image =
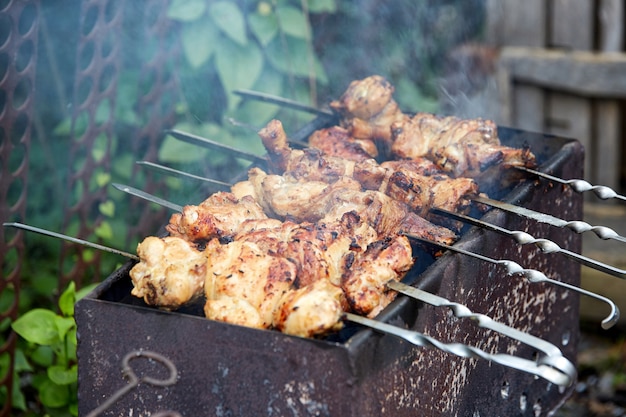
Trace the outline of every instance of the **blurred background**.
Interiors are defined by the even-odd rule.
[[[394,2],[317,0],[153,0],[135,3],[118,0],[0,1],[0,217],[3,222],[18,221],[132,252],[144,236],[157,233],[170,216],[167,210],[135,200],[111,187],[112,182],[131,185],[181,204],[197,203],[212,190],[204,184],[156,174],[135,163],[146,160],[226,182],[247,167],[246,161],[182,143],[165,134],[164,129],[179,129],[259,154],[264,150],[254,131],[273,118],[279,118],[291,134],[315,116],[239,97],[232,91],[249,88],[321,108],[342,93],[351,81],[374,74],[384,75],[395,87],[395,97],[405,111],[422,111],[492,119],[501,125],[577,138],[586,146],[585,179],[625,191],[626,173],[623,120],[626,91],[626,56],[624,52],[624,6],[622,1],[508,0],[399,0]],[[3,273],[0,285],[0,415],[71,415],[76,413],[75,335],[67,300],[74,300],[113,271],[125,259],[38,235],[5,228],[0,230],[0,251]],[[623,415],[626,404],[626,352],[620,331],[598,333],[597,320],[605,313],[591,302],[583,304],[581,322],[593,351],[581,345],[581,381],[576,398],[562,410],[569,415]],[[49,336],[36,329],[28,340],[13,332],[12,322],[38,308],[55,313],[46,316],[64,330]],[[586,201],[586,216],[591,224],[605,224],[623,232],[626,216],[621,205],[600,203],[592,197]],[[583,287],[614,297],[622,307],[626,285],[583,268]],[[626,264],[619,247],[585,237],[584,250],[591,256],[617,266]]]

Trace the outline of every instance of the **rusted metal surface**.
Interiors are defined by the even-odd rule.
[[[80,3],[81,10],[78,30],[79,36],[77,44],[72,117],[72,142],[69,159],[72,163],[67,186],[64,226],[66,230],[72,225],[76,227],[74,235],[79,238],[90,239],[103,218],[97,207],[106,201],[106,189],[98,185],[96,179],[99,174],[107,174],[110,170],[111,154],[111,145],[114,132],[114,114],[120,63],[121,27],[123,10],[116,1],[86,0]],[[60,260],[61,270],[60,288],[64,288],[72,280],[80,286],[86,278],[90,281],[99,279],[99,263],[101,254],[96,252],[91,257],[84,256],[87,248],[64,242]],[[92,152],[97,148],[100,152]]]
[[[418,348],[400,340],[352,325],[326,340],[310,340],[203,319],[201,304],[176,312],[164,312],[149,308],[130,294],[129,262],[77,305],[79,380],[79,412],[84,415],[95,408],[119,387],[119,362],[131,350],[148,350],[160,353],[173,362],[179,371],[177,384],[162,388],[141,386],[114,404],[115,413],[138,415],[165,409],[191,415],[403,416],[431,415],[454,416],[518,415],[529,416],[546,415],[567,398],[572,388],[563,389],[537,378],[481,360],[459,358],[433,349]],[[517,328],[543,338],[559,347],[568,359],[575,362],[578,333],[578,294],[542,284],[530,284],[517,277],[508,277],[498,267],[461,255],[445,254],[425,270],[417,268],[407,281]],[[521,344],[476,327],[472,321],[457,319],[448,310],[424,305],[401,296],[378,318],[446,341],[468,343],[489,352],[504,352],[532,359],[536,352]],[[527,268],[539,269],[550,277],[578,285],[581,267],[567,258],[541,254],[526,246],[519,247],[510,238],[471,228],[458,244],[487,256],[514,260]],[[550,159],[554,174],[566,177],[581,176],[583,149],[577,142],[506,130],[505,141],[530,144],[534,152]],[[582,198],[548,183],[529,182],[509,193],[510,201],[566,218],[582,217]],[[580,252],[581,236],[492,210],[484,218],[513,230],[525,230],[550,239],[565,248]]]
[[[3,1],[0,12],[0,218],[2,222],[24,218],[26,204],[29,156],[37,50],[37,43],[39,12],[39,1],[35,0],[26,1]],[[0,322],[17,319],[20,282],[21,261],[24,257],[23,231],[10,231],[0,228],[0,263],[3,269],[0,281],[0,293],[12,292],[12,300],[7,309],[0,311]],[[0,376],[0,386],[5,392],[7,400],[0,408],[0,416],[8,416],[11,411],[11,397],[13,390],[14,353],[17,336],[9,328],[0,339],[0,356],[8,355],[9,365],[7,373]]]

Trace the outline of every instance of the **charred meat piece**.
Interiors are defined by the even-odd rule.
[[[168,237],[160,238],[151,236],[143,240],[138,246],[137,252],[141,260],[130,270],[130,276],[134,287],[130,294],[143,299],[148,305],[157,306],[167,310],[176,309],[202,295],[206,268],[206,255],[198,250],[189,242],[179,237]]]
[[[180,237],[192,242],[198,242],[207,241],[213,238],[226,236],[234,234],[242,223],[249,219],[268,219],[261,207],[252,198],[237,199],[232,193],[222,192],[213,194],[197,206],[193,205],[184,206],[182,213],[176,213],[172,215],[166,229],[172,236]]]
[[[433,205],[463,213],[467,212],[471,198],[478,195],[478,185],[470,178],[450,178],[441,171],[428,168],[422,163],[407,161],[390,161],[379,164],[373,159],[364,159],[356,162],[333,155],[325,155],[309,150],[292,150],[287,143],[282,125],[279,121],[273,120],[259,133],[270,155],[274,155],[272,161],[281,167],[280,171],[299,180],[328,182],[332,183],[349,177],[355,180],[366,190],[379,191],[396,200],[407,205],[420,216],[428,216],[429,210]],[[276,186],[276,192],[281,192],[280,187]]]
[[[290,176],[269,175],[257,167],[249,171],[249,182],[255,185],[243,184],[233,186],[233,192],[238,195],[238,189],[246,192],[253,190],[254,194],[253,198],[277,216],[297,222],[336,222],[347,212],[354,211],[376,231],[379,237],[396,235],[403,232],[411,233],[429,238],[433,238],[442,243],[451,244],[456,240],[456,236],[451,230],[433,224],[415,214],[407,205],[380,192],[369,190],[361,191],[359,182],[345,177],[334,183],[329,184],[319,181],[302,181]]]
[[[383,154],[391,148],[391,125],[402,120],[406,117],[400,110],[393,97],[394,86],[381,76],[375,75],[361,80],[353,81],[339,99],[330,103],[331,108],[342,115],[342,126],[347,129],[353,138],[374,140]]]
[[[352,161],[359,162],[378,157],[378,151],[374,142],[368,139],[361,139],[353,138],[345,128],[338,126],[333,126],[328,128],[317,130],[309,137],[308,142],[310,147],[321,150],[324,155],[330,155]]]
[[[392,152],[398,159],[413,159],[426,157],[434,162],[439,168],[453,177],[477,177],[492,167],[496,167],[501,170],[516,166],[531,167],[535,165],[535,158],[529,149],[518,149],[501,145],[497,135],[497,127],[492,121],[480,119],[460,119],[452,116],[442,117],[427,113],[418,113],[413,117],[402,122],[394,124],[392,128],[393,138]]]

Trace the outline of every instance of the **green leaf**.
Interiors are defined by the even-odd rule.
[[[42,366],[47,367],[52,365],[54,361],[54,352],[50,346],[38,346],[30,355],[30,359],[37,364]]]
[[[308,25],[305,17],[302,11],[292,6],[280,6],[275,9],[279,20],[281,29],[287,34],[298,38],[305,39],[309,39]]]
[[[167,11],[167,16],[172,19],[187,22],[196,20],[204,14],[206,9],[206,0],[172,0]]]
[[[208,11],[214,23],[231,39],[244,47],[248,41],[246,31],[244,16],[236,3],[232,1],[218,1],[210,4]]]
[[[59,307],[62,314],[67,317],[73,317],[74,313],[75,293],[75,284],[72,280],[69,284],[67,288],[61,295],[58,302]]]
[[[267,56],[270,63],[278,70],[284,73],[304,77],[308,77],[312,71],[319,83],[327,84],[328,80],[324,70],[317,58],[313,56],[312,68],[310,64],[310,58],[308,54],[308,44],[305,40],[296,38],[289,36],[285,36],[285,44],[276,39],[271,42],[266,49]]]
[[[28,361],[22,349],[17,348],[15,351],[14,362],[14,367],[15,371],[19,372],[26,371],[32,371],[33,369],[32,367]]]
[[[115,214],[115,204],[112,200],[108,200],[104,202],[99,204],[99,210],[102,215],[113,218]]]
[[[76,292],[76,301],[77,301],[85,297],[85,296],[99,285],[99,283],[93,283],[91,284],[86,286],[81,288],[81,289]]]
[[[47,368],[47,374],[51,381],[56,384],[61,385],[67,385],[73,383],[77,381],[77,365],[74,365],[68,369],[64,366],[59,365],[55,365]]]
[[[102,221],[94,230],[95,235],[105,240],[109,240],[113,238],[113,231],[110,225],[107,221]]]
[[[63,317],[57,316],[56,321],[56,325],[58,332],[60,338],[64,338],[68,331],[74,327],[76,326],[75,321],[73,317]]]
[[[104,186],[109,184],[111,177],[110,173],[105,172],[95,173],[96,177],[96,182],[99,187],[104,187]]]
[[[48,379],[39,385],[39,394],[41,402],[47,407],[56,408],[64,406],[68,404],[70,397],[69,387],[66,385],[59,385]]]
[[[13,330],[29,342],[41,345],[50,345],[58,342],[61,340],[58,333],[55,322],[57,315],[48,309],[37,308],[29,311],[15,321],[12,325]]]
[[[275,37],[278,32],[278,22],[276,14],[262,15],[256,12],[248,15],[248,21],[251,31],[261,44],[265,46]]]
[[[262,71],[264,62],[264,58],[262,52],[256,44],[251,42],[245,47],[225,39],[216,51],[215,62],[216,68],[225,91],[229,93],[236,89],[250,89],[255,83]],[[234,109],[239,100],[231,95],[229,99],[229,108]]]
[[[325,12],[330,13],[335,13],[337,10],[337,6],[335,0],[308,0],[308,8],[311,13],[321,13]]]
[[[214,26],[203,21],[197,21],[187,25],[182,28],[181,40],[184,54],[191,67],[195,69],[199,68],[211,58],[220,39],[219,32]]]

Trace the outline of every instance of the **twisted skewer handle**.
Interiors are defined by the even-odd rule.
[[[599,198],[603,200],[612,199],[618,199],[626,202],[626,196],[619,194],[608,186],[598,185],[593,185],[585,180],[579,179],[575,179],[565,180],[533,169],[522,167],[514,167],[520,170],[531,173],[546,179],[566,185],[569,185],[575,192],[580,193],[591,191]]]
[[[591,231],[597,235],[601,239],[606,240],[610,239],[626,243],[626,237],[620,235],[612,229],[604,226],[593,226],[583,221],[567,221],[551,215],[539,212],[515,205],[479,196],[473,198],[474,201],[501,209],[539,222],[549,224],[556,227],[563,228],[567,228],[579,234]]]
[[[526,232],[520,231],[514,231],[465,215],[438,208],[432,208],[431,212],[449,217],[513,238],[519,245],[527,245],[531,244],[535,246],[544,253],[560,253],[581,264],[603,272],[622,279],[626,279],[626,270],[621,269],[571,251],[562,248],[557,244],[550,240],[542,238],[536,238]]]
[[[537,361],[525,359],[517,356],[506,354],[491,354],[475,347],[459,343],[445,343],[434,338],[415,331],[405,329],[385,323],[363,317],[350,313],[345,313],[345,319],[366,326],[380,332],[401,338],[416,346],[427,347],[432,347],[457,356],[467,358],[477,358],[486,360],[540,377],[559,386],[570,386],[576,378],[576,369],[571,362],[561,355],[553,356],[540,356]]]
[[[408,238],[441,247],[462,254],[494,264],[504,266],[509,276],[516,275],[522,276],[532,283],[544,282],[562,287],[596,299],[609,305],[610,309],[610,313],[601,323],[602,329],[608,329],[614,326],[618,322],[620,315],[620,311],[613,301],[603,296],[564,282],[549,278],[540,271],[532,269],[525,269],[515,262],[508,260],[498,260],[456,247],[433,241],[428,240],[411,234],[406,234]]]

